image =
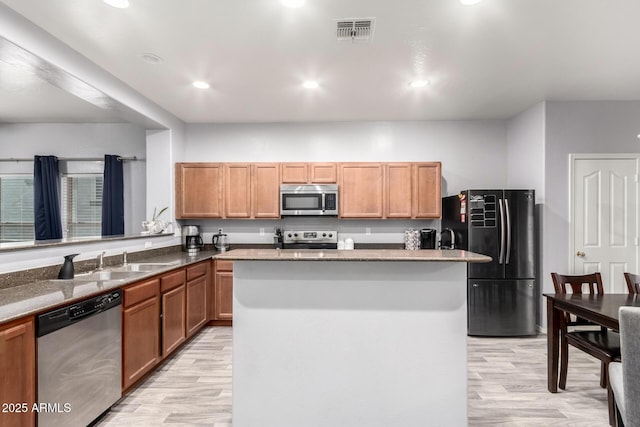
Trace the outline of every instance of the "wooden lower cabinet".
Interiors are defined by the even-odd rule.
[[[35,412],[31,411],[35,398],[36,388],[35,371],[36,367],[34,321],[32,317],[26,320],[21,320],[0,326],[0,402],[4,405],[19,404],[26,404],[26,408],[22,405],[13,409],[6,413],[4,409],[0,415],[0,425],[4,427],[30,427],[35,425]]]
[[[135,304],[123,309],[123,390],[129,388],[157,365],[161,361],[160,348],[160,300],[158,280],[154,280],[156,289],[153,295]],[[125,306],[127,296],[125,288]]]
[[[206,301],[207,283],[207,276],[203,276],[187,282],[186,287],[186,319],[187,337],[191,336],[199,330],[207,321]]]
[[[216,267],[214,293],[214,320],[232,320],[233,298],[233,265],[232,261],[216,261]]]
[[[162,305],[162,320],[161,324],[162,328],[162,357],[165,358],[186,340],[186,318],[185,314],[186,292],[186,288],[185,283],[169,291],[162,293],[161,297]]]

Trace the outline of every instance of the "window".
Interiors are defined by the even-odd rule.
[[[61,195],[63,236],[67,238],[91,236],[101,236],[102,197],[103,191],[103,174],[67,174],[62,176],[61,180],[62,188]]]
[[[14,175],[8,176],[0,176],[0,242],[15,241],[34,240],[34,219],[33,196],[33,175]]]

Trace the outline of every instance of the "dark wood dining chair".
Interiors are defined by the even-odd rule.
[[[624,275],[628,290],[629,294],[639,294],[640,292],[640,275],[625,272]]]
[[[570,345],[582,351],[595,357],[601,361],[600,386],[604,388],[608,387],[608,367],[611,362],[620,360],[620,338],[618,333],[604,328],[586,330],[579,326],[594,325],[579,317],[574,320],[569,313],[565,313],[561,321],[560,344],[560,371],[558,388],[565,390],[566,386],[568,362],[568,346]],[[604,290],[600,273],[596,273],[581,275],[562,275],[555,273],[551,273],[556,294],[568,294],[570,289],[573,294],[603,294]],[[609,418],[610,424],[615,425],[615,406],[612,393],[608,393]]]

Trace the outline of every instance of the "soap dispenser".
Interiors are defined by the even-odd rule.
[[[74,279],[74,269],[73,258],[80,254],[71,254],[64,257],[65,261],[60,270],[58,275],[58,279]]]

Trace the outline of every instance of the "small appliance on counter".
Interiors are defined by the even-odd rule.
[[[337,249],[337,231],[333,230],[315,231],[298,231],[290,230],[283,233],[283,249]]]
[[[230,246],[228,235],[224,233],[222,228],[218,228],[218,233],[212,236],[212,242],[214,246],[216,251],[225,252],[229,250]]]
[[[280,227],[276,227],[273,238],[274,238],[274,248],[277,249],[282,249],[283,247],[283,237],[282,230]]]
[[[436,249],[436,230],[430,228],[420,229],[420,249]]]
[[[446,250],[455,249],[456,247],[455,238],[455,234],[453,230],[449,228],[444,228],[441,232],[440,249]]]
[[[183,251],[188,253],[188,255],[193,256],[197,255],[198,252],[204,248],[204,243],[199,230],[199,226],[195,225],[186,225],[182,227],[182,243]]]

